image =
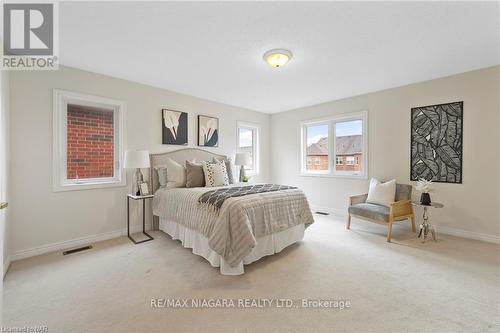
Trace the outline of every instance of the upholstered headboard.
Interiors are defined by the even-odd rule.
[[[155,169],[156,167],[161,166],[166,164],[166,159],[169,158],[177,162],[182,165],[185,165],[185,160],[200,162],[210,160],[215,157],[216,158],[227,158],[227,156],[218,154],[208,151],[196,148],[186,148],[182,149],[161,153],[150,154],[150,173],[149,180],[151,189],[153,194],[159,187],[157,171],[156,173]]]

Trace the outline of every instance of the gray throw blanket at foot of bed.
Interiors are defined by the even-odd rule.
[[[225,188],[209,191],[200,196],[199,201],[201,203],[208,204],[212,206],[217,210],[221,208],[226,199],[234,197],[246,196],[246,195],[278,191],[292,189],[296,189],[296,187],[282,185],[268,184],[259,184],[255,185],[251,185],[232,187]]]

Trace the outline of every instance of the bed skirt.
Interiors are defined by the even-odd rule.
[[[244,266],[258,260],[262,257],[278,253],[288,246],[303,239],[305,228],[304,224],[297,225],[286,230],[273,234],[264,236],[257,239],[257,244],[248,255],[244,257],[242,261],[237,266],[233,267],[226,263],[224,259],[210,248],[208,244],[208,238],[201,234],[178,223],[160,218],[159,225],[159,229],[168,234],[175,240],[180,240],[182,244],[185,248],[191,248],[193,253],[204,258],[214,267],[219,267],[221,275],[240,275],[244,273]]]

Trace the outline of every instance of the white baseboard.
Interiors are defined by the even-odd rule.
[[[4,278],[6,274],[8,270],[8,269],[10,266],[11,260],[11,256],[5,256],[3,266],[3,276]]]
[[[51,252],[64,250],[96,242],[110,239],[120,237],[127,234],[126,228],[118,230],[83,237],[61,242],[54,243],[15,252],[10,256],[6,257],[4,261],[4,277],[9,267],[11,262],[18,260]],[[500,236],[491,235],[454,228],[435,225],[437,231],[441,233],[465,238],[500,244]],[[340,218],[347,218],[347,213],[346,211],[329,207],[315,205],[311,205],[312,212],[324,212]],[[130,227],[132,233],[140,232],[142,229],[142,225],[134,225]]]
[[[482,233],[475,232],[449,227],[434,225],[438,233],[441,233],[454,236],[471,239],[483,241],[493,243],[500,244],[500,236],[491,235]]]
[[[45,245],[15,252],[8,258],[9,264],[14,261],[31,257],[47,253],[69,249],[105,240],[116,238],[127,235],[127,228],[117,230],[88,236],[60,242]],[[142,225],[131,225],[131,233],[134,233],[142,231]],[[4,269],[6,273],[5,267],[4,263]]]
[[[456,228],[434,225],[437,232],[449,235],[456,236],[464,238],[477,240],[499,244],[500,244],[500,236],[492,235],[464,230]],[[342,210],[329,207],[315,205],[311,203],[311,210],[314,212],[325,212],[337,217],[342,218],[347,218],[347,210]]]

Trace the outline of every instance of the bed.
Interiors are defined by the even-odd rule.
[[[171,159],[182,165],[188,160],[205,161],[215,159],[226,159],[226,156],[195,148],[188,148],[165,153],[150,155],[151,164],[150,181],[155,196],[153,200],[153,229],[162,231],[181,242],[184,247],[192,249],[193,253],[203,257],[214,267],[218,267],[222,275],[239,275],[244,273],[244,266],[258,260],[262,257],[278,253],[288,246],[303,239],[306,228],[314,222],[306,197],[302,191],[294,187],[266,184],[236,184],[220,187],[166,188],[160,188],[155,168],[166,164],[167,159]]]

